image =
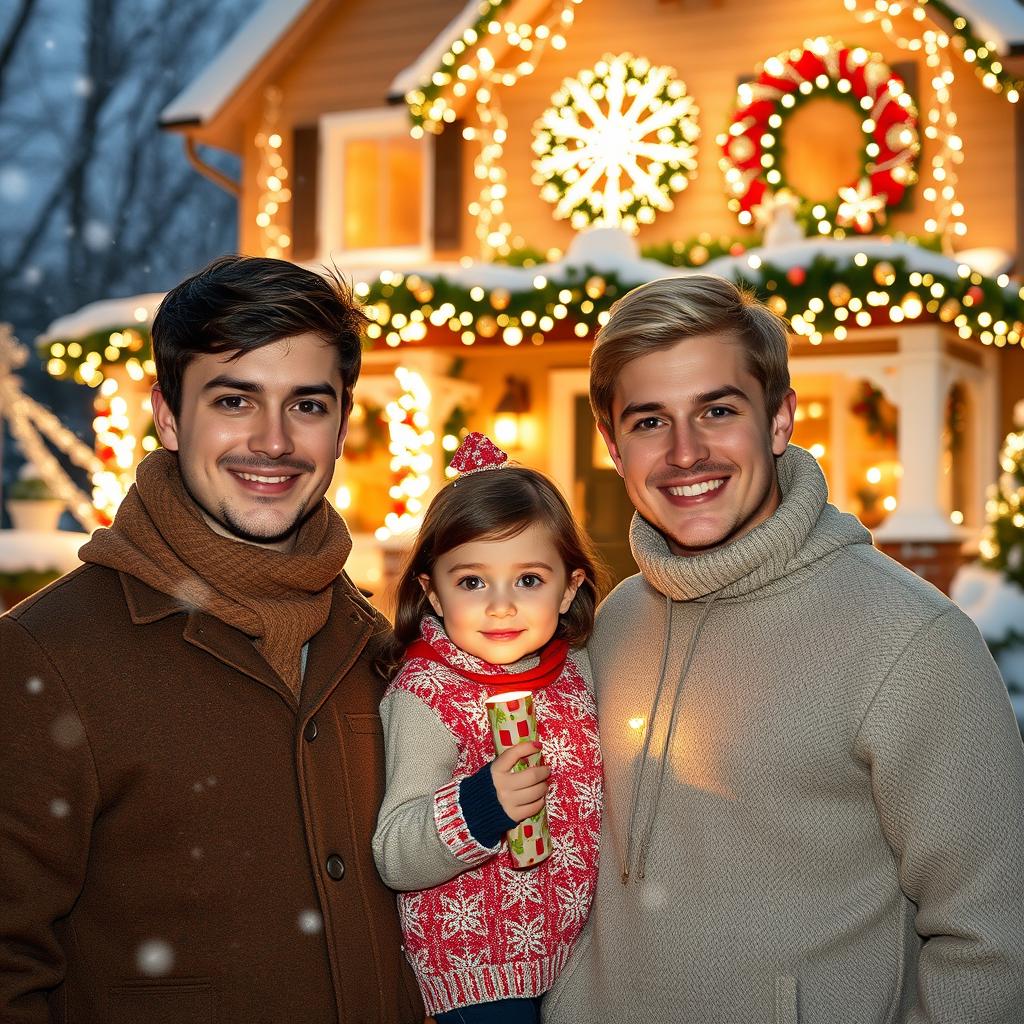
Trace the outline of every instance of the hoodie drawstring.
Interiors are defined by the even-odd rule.
[[[668,656],[671,648],[671,630],[673,614],[673,603],[670,597],[666,597],[666,619],[663,648],[657,686],[654,695],[640,756],[640,762],[635,779],[626,834],[622,877],[623,885],[628,881],[630,869],[635,820],[638,808],[643,779],[645,773],[653,728],[665,679]]]
[[[643,830],[638,852],[636,876],[642,880],[645,876],[645,867],[658,810],[677,720],[681,694],[695,656],[699,638],[717,594],[713,594],[705,603],[693,631],[683,663],[672,702],[669,721],[661,756],[650,809]],[[657,713],[660,706],[671,642],[674,602],[666,596],[666,614],[665,637],[658,682],[641,753],[641,761],[634,788],[625,847],[625,862],[622,874],[623,883],[627,884],[629,878],[636,817]]]

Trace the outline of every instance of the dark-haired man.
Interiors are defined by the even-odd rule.
[[[825,480],[812,455],[789,444],[797,402],[789,380],[785,323],[723,278],[698,275],[652,282],[619,301],[592,352],[590,388],[594,414],[635,509],[629,542],[641,572],[618,586],[603,605],[590,643],[606,779],[600,874],[590,924],[543,1010],[549,1024],[840,1024],[1017,1024],[1024,1019],[1024,753],[1003,683],[975,627],[942,594],[874,549],[861,523],[828,504]]]
[[[342,284],[281,261],[225,256],[167,294],[152,328],[158,382],[153,392],[154,420],[164,448],[147,456],[113,523],[81,549],[85,565],[0,618],[0,1019],[5,1021],[202,1022],[421,1022],[422,1004],[403,962],[393,897],[376,876],[370,845],[382,789],[382,733],[377,707],[383,687],[372,667],[388,627],[342,572],[351,544],[345,525],[324,498],[345,437],[359,365],[363,316]]]

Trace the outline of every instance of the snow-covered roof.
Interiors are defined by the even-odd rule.
[[[448,282],[467,289],[477,286],[489,291],[500,287],[512,292],[529,291],[538,275],[552,281],[565,281],[570,270],[615,274],[622,285],[629,287],[664,278],[713,273],[730,279],[751,278],[762,261],[784,269],[809,266],[816,256],[826,256],[839,266],[852,265],[858,252],[874,259],[904,259],[908,270],[957,277],[958,267],[964,264],[988,275],[993,267],[992,250],[968,250],[949,256],[908,242],[870,236],[841,239],[813,237],[783,245],[751,248],[736,256],[726,255],[710,261],[698,268],[676,267],[640,255],[636,241],[617,228],[593,228],[576,235],[564,256],[559,261],[526,267],[496,263],[456,262],[437,262],[402,268],[403,273],[429,278],[444,277]],[[346,269],[356,282],[375,283],[381,272],[397,268],[373,265]]]
[[[238,89],[314,0],[266,0],[209,65],[161,112],[160,125],[207,123]],[[995,43],[1002,54],[1024,41],[1024,7],[1016,0],[954,0],[952,7],[970,21],[976,33]],[[480,16],[480,0],[468,0],[462,10],[451,20],[414,62],[399,72],[391,83],[389,94],[392,99],[400,99],[412,90],[428,81],[451,46]]]
[[[875,259],[903,259],[910,271],[956,276],[960,265],[966,265],[990,278],[1012,263],[1012,255],[996,249],[965,249],[952,257],[906,242],[871,236],[840,239],[814,237],[782,245],[752,248],[736,256],[722,256],[698,268],[676,267],[640,255],[636,241],[617,228],[594,228],[576,235],[564,256],[557,261],[528,267],[479,262],[432,262],[401,268],[404,273],[443,279],[467,289],[479,286],[488,291],[501,288],[514,292],[531,290],[538,275],[553,281],[566,280],[571,270],[615,274],[624,286],[634,286],[662,278],[713,273],[731,279],[750,276],[762,260],[784,269],[809,265],[817,255],[826,256],[840,266],[852,264],[858,252]],[[165,292],[95,302],[54,321],[39,339],[40,343],[82,337],[103,329],[117,330],[133,323],[150,325]],[[383,272],[397,269],[392,263],[345,267],[344,272],[356,282],[374,284]],[[315,263],[303,263],[310,270],[322,269]]]
[[[159,123],[164,126],[186,123],[206,123],[216,114],[270,52],[276,43],[314,0],[266,0],[203,72],[162,110]]]
[[[985,40],[995,43],[1000,53],[1005,54],[1014,46],[1024,42],[1024,7],[1016,0],[953,0],[950,6],[969,21],[974,32]]]
[[[104,329],[117,330],[131,324],[150,324],[165,293],[159,292],[93,302],[76,311],[55,320],[37,340],[44,342],[83,337]]]
[[[393,100],[401,100],[410,91],[429,81],[432,75],[441,65],[442,58],[456,40],[461,38],[466,30],[472,27],[480,17],[480,0],[470,0],[464,7],[449,23],[420,55],[415,62],[400,71],[391,84],[388,96]]]
[[[77,551],[89,538],[89,534],[69,531],[33,531],[0,529],[0,572],[9,573],[33,572],[42,573],[54,571],[67,574],[81,564]]]

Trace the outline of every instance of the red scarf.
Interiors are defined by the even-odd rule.
[[[552,640],[541,650],[539,663],[535,667],[519,672],[484,673],[471,671],[463,667],[451,664],[425,640],[417,639],[406,650],[404,659],[423,658],[446,666],[463,677],[483,685],[491,696],[518,690],[537,690],[545,687],[561,675],[570,647],[566,640],[558,638]]]

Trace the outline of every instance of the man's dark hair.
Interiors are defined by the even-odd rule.
[[[279,259],[227,255],[215,259],[201,271],[176,286],[164,297],[152,326],[153,351],[159,385],[164,398],[175,417],[180,414],[184,371],[194,358],[203,354],[231,352],[233,358],[288,337],[311,332],[336,349],[343,383],[342,410],[347,412],[361,363],[361,335],[367,320],[342,277],[332,269],[317,273]]]

